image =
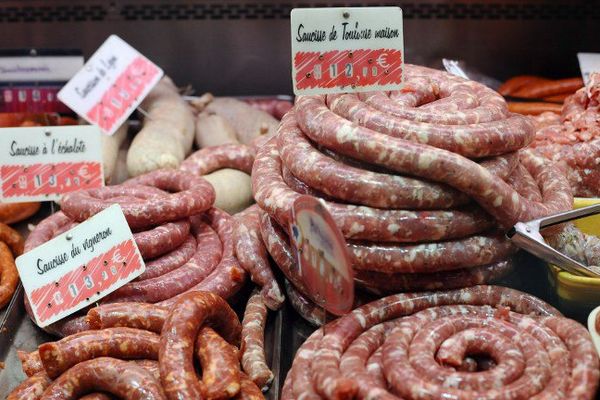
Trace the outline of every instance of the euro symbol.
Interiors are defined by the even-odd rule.
[[[390,66],[387,62],[387,58],[388,54],[386,53],[382,53],[377,59],[377,64],[383,68],[387,68]]]

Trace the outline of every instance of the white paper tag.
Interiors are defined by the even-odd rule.
[[[404,53],[402,10],[398,7],[352,7],[350,8],[311,8],[293,9],[291,13],[292,65],[293,88],[296,95],[309,94],[320,94],[377,90],[395,90],[401,88]]]
[[[600,72],[600,53],[579,53],[577,54],[584,83],[587,85],[589,82],[590,74],[593,72]]]
[[[83,66],[83,56],[2,56],[0,59],[0,82],[46,82],[50,81],[59,82],[65,82],[72,78]]]
[[[76,126],[29,127],[17,128],[0,128],[0,200],[7,202],[58,200],[63,194],[82,189],[96,188],[104,185],[101,148],[101,134],[98,127],[87,125]]]
[[[113,134],[116,130],[138,106],[163,75],[163,71],[140,53],[116,35],[111,35],[92,56],[85,65],[61,90],[57,95],[60,100],[89,122],[98,125],[105,134]]]
[[[17,258],[16,263],[17,269],[37,323],[41,328],[51,324],[97,301],[145,272],[145,266],[134,239],[120,206],[115,204],[68,231]]]

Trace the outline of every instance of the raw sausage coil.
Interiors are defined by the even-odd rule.
[[[596,391],[600,374],[598,359],[587,331],[576,322],[563,317],[553,308],[532,296],[507,288],[491,286],[476,286],[454,291],[401,294],[384,298],[356,309],[328,326],[325,335],[321,329],[314,333],[299,350],[287,379],[283,400],[294,398],[320,399],[379,398],[383,399],[482,398],[513,399],[546,398],[593,399]],[[470,354],[491,358],[495,361],[477,363]]]
[[[73,192],[64,196],[61,204],[62,210],[67,216],[76,221],[83,221],[115,203],[120,204],[129,224],[132,229],[154,226],[198,214],[210,208],[214,202],[215,194],[211,185],[205,180],[200,177],[174,170],[158,170],[126,181],[123,185]],[[169,194],[163,191],[174,192]]]

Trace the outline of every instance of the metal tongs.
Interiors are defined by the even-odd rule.
[[[552,226],[577,219],[597,214],[600,214],[600,204],[594,205],[565,212],[534,220],[527,222],[519,222],[507,233],[507,237],[517,246],[548,262],[556,265],[560,268],[575,275],[581,275],[589,277],[600,277],[600,274],[592,269],[569,257],[546,244],[539,230]]]

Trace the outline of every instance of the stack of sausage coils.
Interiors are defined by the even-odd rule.
[[[318,330],[300,347],[283,387],[281,399],[404,399],[408,400],[435,399],[570,399],[590,400],[594,398],[600,377],[598,356],[588,333],[579,323],[563,317],[554,308],[534,297],[511,289],[495,286],[477,286],[470,288],[447,291],[392,295],[361,307]]]
[[[552,165],[529,151],[521,150],[533,140],[534,126],[529,118],[508,112],[503,97],[483,85],[438,71],[407,64],[404,71],[405,87],[401,91],[297,97],[295,108],[283,118],[277,135],[258,150],[252,175],[254,197],[262,210],[261,226],[262,236],[270,254],[296,289],[308,296],[296,269],[287,234],[293,201],[304,193],[321,198],[347,240],[357,284],[375,293],[454,288],[490,282],[506,274],[511,268],[510,256],[515,251],[502,233],[516,223],[571,209],[572,195],[566,178]]]
[[[264,399],[261,390],[240,368],[239,347],[241,341],[247,345],[249,338],[237,316],[224,299],[212,293],[194,290],[181,296],[171,311],[149,304],[121,303],[134,312],[118,315],[99,309],[90,310],[87,318],[91,329],[67,337],[55,342],[45,343],[32,353],[19,353],[24,371],[29,377],[8,396],[9,400],[41,400],[74,399],[99,400],[117,398],[132,400],[217,399]],[[201,377],[196,374],[195,359],[202,372]],[[144,311],[135,311],[140,306]]]

